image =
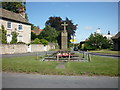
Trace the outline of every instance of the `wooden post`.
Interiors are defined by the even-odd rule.
[[[90,54],[88,54],[88,61],[90,62],[91,61]]]
[[[70,52],[69,55],[68,61],[70,61]]]
[[[83,57],[81,58],[84,58],[84,50],[83,53]]]

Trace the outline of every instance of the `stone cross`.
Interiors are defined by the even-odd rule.
[[[66,30],[66,27],[68,24],[67,25],[65,21],[64,24],[60,24],[63,26],[64,26],[64,30],[65,31],[61,32],[61,49],[64,51],[68,49],[68,34]]]
[[[66,32],[66,27],[68,24],[67,25],[65,21],[64,24],[60,24],[63,26],[64,26],[64,32]]]

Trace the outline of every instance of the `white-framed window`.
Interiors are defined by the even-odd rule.
[[[17,42],[18,41],[19,42],[23,42],[23,38],[21,34],[20,36],[19,34]]]
[[[12,22],[8,21],[7,24],[7,29],[12,29]]]
[[[23,25],[22,24],[18,24],[18,29],[19,31],[23,31]]]

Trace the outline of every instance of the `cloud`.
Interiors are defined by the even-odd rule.
[[[87,26],[83,28],[86,30],[92,30],[94,28],[91,26]]]

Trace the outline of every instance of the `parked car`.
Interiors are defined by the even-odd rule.
[[[78,51],[78,47],[74,47],[74,51]]]

